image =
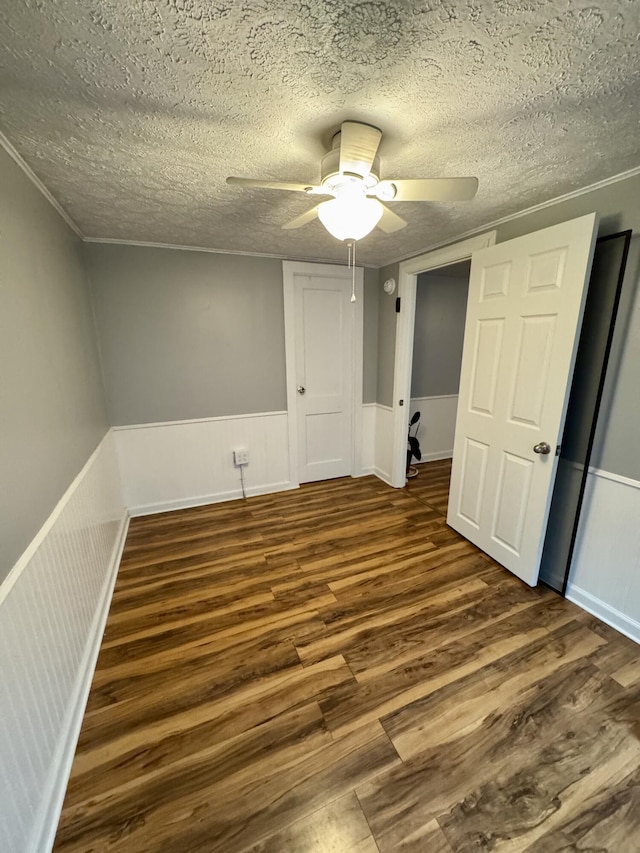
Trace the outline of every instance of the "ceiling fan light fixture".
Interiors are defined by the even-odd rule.
[[[395,198],[397,191],[395,185],[389,181],[380,181],[375,188],[375,196],[382,201],[390,201]]]
[[[360,195],[354,196],[350,195],[346,197],[340,197],[321,203],[318,208],[318,217],[328,232],[338,240],[360,240],[372,231],[382,217],[383,207],[379,201]]]

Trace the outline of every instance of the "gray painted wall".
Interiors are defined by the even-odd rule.
[[[364,268],[363,331],[363,403],[375,403],[377,396],[377,369],[379,313],[378,292],[379,282],[378,269],[370,268]]]
[[[85,251],[103,370],[109,419],[112,426],[285,410],[286,396],[282,262],[276,259],[169,249],[86,243]],[[378,332],[377,269],[365,270],[364,328],[364,401],[375,402],[377,336]]]
[[[440,275],[436,273],[424,273],[418,276],[417,285],[411,393],[412,398],[458,394],[467,303],[469,278]]]
[[[115,425],[156,422],[284,410],[286,402],[282,263],[276,259],[167,249],[87,243],[85,252],[92,293],[110,424]]]
[[[81,259],[81,244],[59,215],[2,148],[0,152],[0,387],[0,581],[7,575],[106,432],[107,428],[94,336]]]
[[[640,237],[633,238],[621,303],[592,460],[592,464],[605,470],[640,480],[640,453],[637,447],[637,435],[640,418],[640,290],[638,283],[640,269]],[[640,233],[640,176],[636,176],[512,220],[497,227],[497,241],[501,242],[595,211],[600,215],[599,235],[604,235],[628,228]],[[392,405],[393,381],[393,367],[395,352],[395,317],[382,316],[384,303],[381,298],[380,305],[377,402]],[[393,265],[380,272],[395,270],[397,275],[398,265]]]

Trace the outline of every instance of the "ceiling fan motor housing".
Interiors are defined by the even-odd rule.
[[[343,187],[348,184],[360,184],[364,181],[366,189],[372,188],[378,183],[380,174],[380,164],[379,157],[375,157],[369,172],[365,175],[349,172],[341,173],[339,168],[340,162],[340,149],[338,144],[338,148],[332,148],[323,158],[321,162],[321,185],[329,189],[333,192],[335,188]],[[339,142],[340,134],[336,134]]]

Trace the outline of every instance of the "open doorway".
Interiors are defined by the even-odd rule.
[[[427,253],[400,264],[397,309],[399,313],[396,329],[396,338],[394,372],[393,427],[389,435],[390,454],[392,459],[390,484],[398,489],[406,484],[406,446],[407,424],[409,420],[406,403],[410,406],[414,341],[415,312],[418,276],[423,273],[440,269],[456,263],[470,261],[473,252],[495,245],[497,232],[493,230]]]
[[[453,452],[471,263],[470,259],[420,273],[417,278],[411,383],[410,422],[419,414],[419,419],[410,431],[419,439],[421,460],[411,460],[415,477],[408,476],[407,488],[421,501],[446,517],[447,511]]]
[[[419,411],[420,419],[416,425],[420,442],[421,458],[419,463],[414,460],[418,473],[424,464],[439,460],[450,459],[453,454],[456,416],[460,378],[470,272],[470,259],[459,263],[421,273],[417,279],[411,384],[410,419]]]

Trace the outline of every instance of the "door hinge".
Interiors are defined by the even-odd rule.
[[[396,299],[396,303],[395,308],[396,313],[400,313],[401,303],[401,297],[397,297]]]
[[[555,454],[558,458],[560,456],[561,450],[561,445],[557,445]]]

